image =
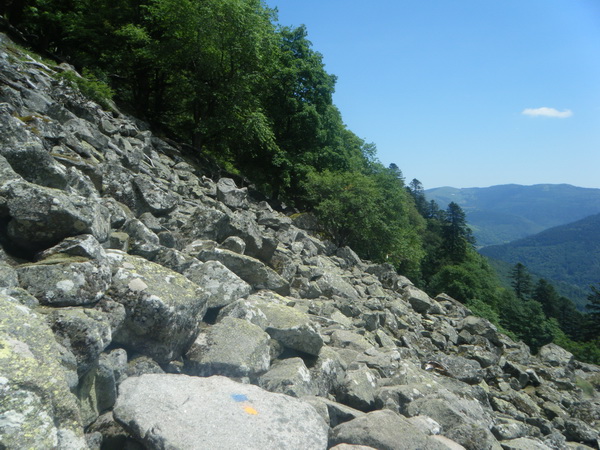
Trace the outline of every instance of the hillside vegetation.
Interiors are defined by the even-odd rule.
[[[345,126],[340,113],[332,101],[336,77],[325,70],[321,55],[312,48],[305,27],[293,28],[277,25],[276,14],[259,0],[117,0],[36,0],[6,4],[2,13],[38,50],[69,62],[86,75],[85,79],[70,77],[91,96],[109,106],[112,97],[121,109],[147,121],[155,131],[183,143],[189,153],[213,160],[230,173],[242,174],[263,194],[301,210],[314,212],[319,219],[321,235],[339,245],[349,245],[362,257],[377,262],[387,262],[433,296],[444,291],[528,343],[534,349],[559,338],[563,345],[576,345],[569,339],[592,339],[587,335],[570,336],[543,310],[538,300],[521,298],[502,286],[484,257],[478,254],[461,205],[454,201],[442,209],[426,199],[422,185],[415,179],[407,185],[397,164],[386,167],[378,161],[375,146],[359,138]],[[600,362],[599,352],[575,351],[578,358]]]
[[[589,286],[597,282],[600,271],[600,213],[573,223],[549,229],[538,234],[503,245],[486,247],[480,250],[483,255],[509,263],[513,265],[520,262],[527,266],[531,271],[545,278],[571,285],[587,290]]]
[[[503,244],[538,233],[546,229],[569,223],[600,212],[600,189],[581,188],[565,184],[556,185],[546,184],[527,186],[510,184],[480,188],[468,188],[460,189],[448,187],[430,189],[426,191],[427,198],[435,201],[443,207],[452,202],[459,204],[465,211],[467,218],[479,245],[483,247],[491,245]]]

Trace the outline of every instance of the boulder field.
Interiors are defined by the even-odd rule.
[[[74,449],[463,449],[476,450],[599,449],[600,367],[576,361],[570,353],[551,343],[533,356],[526,344],[515,342],[446,294],[431,298],[388,265],[362,261],[349,247],[338,248],[315,233],[310,214],[286,214],[231,177],[223,176],[199,156],[153,134],[145,124],[115,110],[107,111],[85,98],[58,75],[73,68],[37,61],[0,34],[0,429],[0,449]]]

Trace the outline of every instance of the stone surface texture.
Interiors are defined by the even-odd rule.
[[[0,448],[125,449],[329,449],[598,449],[600,422],[600,367],[577,361],[572,354],[552,343],[535,355],[443,292],[433,299],[388,265],[362,261],[351,248],[341,248],[321,239],[315,215],[298,211],[283,213],[280,208],[203,157],[154,135],[148,125],[115,109],[104,110],[56,74],[71,67],[34,60],[0,32]]]

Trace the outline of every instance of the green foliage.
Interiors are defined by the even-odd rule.
[[[67,71],[61,72],[56,76],[59,78],[67,81],[78,88],[83,95],[93,101],[101,105],[106,109],[110,109],[114,92],[107,83],[98,79],[95,75],[85,68],[81,77],[73,71]]]
[[[363,257],[377,261],[387,261],[409,273],[418,270],[423,255],[418,234],[419,229],[422,225],[422,219],[412,211],[413,206],[407,199],[401,180],[397,179],[394,174],[381,166],[379,171],[368,175],[358,172],[332,172],[327,170],[320,173],[313,171],[309,172],[305,187],[307,201],[312,204],[326,232],[338,246],[349,245]]]
[[[526,268],[523,264],[517,263],[513,269],[511,274],[512,282],[511,284],[518,299],[524,300],[530,296],[531,290],[531,277]]]
[[[582,188],[564,184],[558,185],[550,185],[546,184],[529,186],[511,184],[481,188],[467,188],[459,189],[448,187],[431,189],[426,192],[428,199],[435,200],[443,209],[452,201],[459,204],[467,213],[468,222],[473,226],[478,243],[482,246],[502,244],[535,234],[547,229],[572,222],[600,212],[600,189]],[[533,271],[533,267],[525,261],[520,260]],[[514,265],[517,261],[511,261]]]
[[[465,258],[461,263],[455,264],[448,264],[441,267],[439,271],[432,276],[429,282],[428,289],[432,294],[435,293],[444,292],[462,302],[467,303],[475,299],[484,299],[488,304],[495,305],[498,294],[501,288],[493,271],[485,259],[479,255],[472,249],[466,252]]]
[[[513,264],[520,262],[524,264],[534,273],[552,282],[561,281],[587,290],[589,285],[597,282],[600,271],[600,213],[573,223],[549,229],[537,234],[505,245],[488,247],[481,249],[481,254]]]

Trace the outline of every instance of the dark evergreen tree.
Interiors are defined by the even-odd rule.
[[[448,206],[446,212],[443,229],[443,247],[446,258],[453,263],[459,263],[465,260],[468,248],[475,243],[472,233],[467,224],[465,214],[461,207],[456,202],[451,202]]]
[[[588,312],[588,319],[585,333],[587,338],[592,339],[599,340],[600,332],[600,282],[597,287],[595,286],[590,286],[591,291],[587,298],[588,298],[588,303],[585,308]]]
[[[518,299],[523,300],[527,299],[531,292],[531,277],[525,266],[521,263],[517,263],[514,267],[511,273],[511,277],[512,281],[511,284]]]
[[[544,279],[540,279],[537,283],[532,294],[532,299],[536,301],[541,305],[546,317],[559,319],[560,316],[559,311],[560,308],[559,303],[559,296],[554,287],[554,286]]]
[[[421,215],[425,217],[427,213],[428,204],[426,198],[423,186],[419,180],[415,178],[409,183],[408,190],[413,198],[418,211]]]

